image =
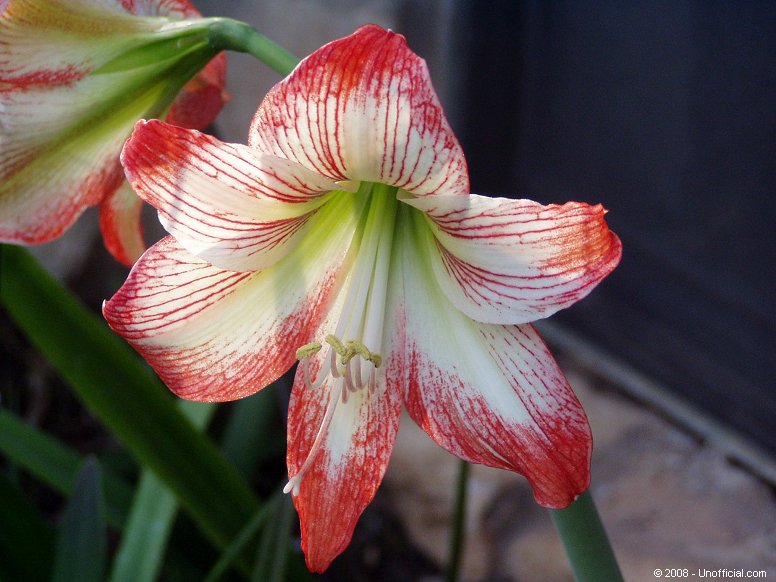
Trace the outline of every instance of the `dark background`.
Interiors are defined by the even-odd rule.
[[[457,107],[450,114],[468,158],[474,192],[536,199],[546,203],[573,200],[602,203],[611,210],[606,218],[625,243],[621,266],[589,297],[557,318],[677,394],[776,454],[776,312],[774,308],[776,255],[776,2],[503,2],[458,2],[452,34],[461,67],[453,72]],[[424,31],[409,30],[410,40]]]

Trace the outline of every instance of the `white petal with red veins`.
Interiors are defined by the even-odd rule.
[[[122,162],[128,179],[139,196],[158,209],[161,223],[189,252],[221,268],[238,271],[260,270],[273,264],[290,252],[306,233],[315,211],[330,197],[323,196],[339,186],[297,164],[266,154],[261,154],[246,146],[224,143],[208,135],[153,120],[139,122],[122,154]]]
[[[275,155],[293,160],[335,180],[345,179],[378,182],[399,187],[417,194],[460,194],[468,191],[468,177],[463,153],[446,119],[431,83],[425,62],[408,48],[403,37],[370,24],[349,37],[329,43],[302,61],[288,78],[278,84],[267,94],[254,118],[249,137],[250,145]]]
[[[41,243],[61,235],[87,207],[112,194],[121,183],[122,173],[117,157],[137,118],[162,114],[169,101],[170,82],[177,82],[166,60],[137,68],[131,59],[116,64],[123,56],[148,43],[188,36],[180,31],[202,26],[199,20],[178,21],[183,17],[196,17],[199,13],[185,0],[67,0],[11,0],[0,15],[0,240],[28,244]],[[172,15],[175,19],[134,15]]]
[[[305,387],[301,364],[297,373],[289,407],[287,459],[290,477],[294,476],[304,464],[315,440],[331,398],[339,398],[327,431],[312,463],[301,479],[299,494],[293,498],[301,520],[303,548],[308,566],[313,572],[322,572],[349,543],[358,519],[375,494],[383,478],[397,434],[401,409],[401,393],[395,386],[386,386],[384,368],[378,368],[377,385],[373,390],[366,388],[349,394],[346,402],[341,401],[341,391],[336,388],[337,380],[329,376],[322,386],[311,390]],[[320,338],[336,326],[342,307],[338,305],[330,311],[337,316],[322,324],[315,337]],[[325,350],[310,358],[311,376],[315,376],[325,355]]]
[[[135,193],[127,182],[123,182],[117,190],[103,199],[99,206],[99,224],[105,247],[116,259],[126,266],[131,267],[146,249],[141,221],[142,202]]]
[[[244,273],[222,270],[196,257],[178,246],[172,237],[167,237],[148,250],[134,266],[125,284],[104,307],[104,314],[112,328],[128,340],[155,369],[173,391],[189,400],[224,401],[248,396],[272,382],[294,363],[296,348],[311,341],[310,336],[324,317],[342,282],[342,272],[351,260],[348,252],[360,210],[349,197],[332,200],[325,211],[317,213],[311,234],[283,260],[260,272]]]
[[[592,443],[589,427],[583,410],[549,351],[531,326],[495,325],[475,322],[451,306],[429,271],[429,255],[435,251],[418,235],[424,221],[415,220],[416,229],[406,229],[398,248],[397,264],[401,263],[404,298],[399,326],[403,330],[404,402],[409,414],[436,442],[454,454],[469,461],[519,472],[527,477],[533,488],[537,502],[546,507],[563,508],[588,486]]]
[[[606,226],[603,207],[577,203],[545,206],[529,200],[515,200],[471,195],[455,197],[403,197],[404,202],[426,213],[428,225],[436,240],[436,250],[431,257],[431,266],[446,296],[456,307],[475,320],[488,323],[519,324],[547,317],[585,297],[619,263],[622,246],[617,236]]]
[[[114,111],[116,115],[111,124],[97,124],[85,132],[77,132],[71,125],[74,118],[88,118],[90,110],[99,103],[96,95],[109,96],[116,80],[112,74],[96,77],[91,77],[77,84],[77,89],[61,87],[40,90],[0,92],[0,240],[29,243],[43,242],[59,235],[89,206],[95,204],[119,186],[123,177],[118,158],[122,145],[134,124],[136,111],[141,112],[153,95],[125,104]]]

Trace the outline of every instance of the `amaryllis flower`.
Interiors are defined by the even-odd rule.
[[[567,505],[588,486],[591,437],[585,413],[545,345],[530,324],[585,297],[617,264],[621,250],[619,239],[606,227],[603,208],[579,203],[544,206],[532,201],[470,195],[465,158],[434,93],[425,63],[407,48],[404,38],[371,24],[314,52],[268,93],[254,117],[246,147],[156,121],[139,122],[121,157],[129,179],[140,196],[156,207],[169,236],[152,247],[135,265],[122,289],[103,307],[108,323],[141,353],[176,394],[192,400],[223,401],[244,397],[271,383],[299,360],[288,414],[288,483],[301,519],[302,542],[309,568],[320,572],[347,546],[358,518],[382,481],[396,436],[402,407],[437,443],[464,460],[523,473],[531,483],[538,504],[556,509]]]
[[[141,202],[125,182],[118,156],[137,119],[166,115],[171,123],[199,129],[211,123],[223,105],[226,62],[208,43],[207,22],[187,0],[11,0],[2,4],[0,14],[0,241],[27,244],[43,243],[61,235],[88,207],[100,203],[100,223],[107,249],[128,266],[145,250],[140,227]]]

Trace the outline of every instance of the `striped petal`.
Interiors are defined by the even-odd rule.
[[[231,98],[225,89],[226,83],[226,54],[222,52],[209,62],[201,72],[193,79],[186,83],[166,114],[165,120],[174,125],[194,129],[204,129],[214,121],[225,103]]]
[[[142,202],[126,181],[121,186],[103,199],[99,206],[99,224],[105,247],[116,259],[127,267],[131,267],[146,249],[141,221]]]
[[[547,348],[530,325],[508,326],[477,323],[450,305],[441,289],[428,274],[428,262],[432,253],[415,228],[402,238],[399,245],[404,301],[398,325],[404,329],[403,368],[404,403],[411,417],[440,445],[457,456],[469,461],[518,472],[526,476],[532,486],[537,503],[550,508],[564,508],[588,487],[592,440],[585,413]]]
[[[44,242],[58,236],[78,218],[85,208],[95,204],[121,184],[123,177],[118,158],[122,145],[135,121],[117,117],[114,124],[89,133],[83,133],[66,140],[59,138],[58,131],[70,114],[78,115],[82,105],[88,108],[93,99],[86,98],[77,105],[68,105],[73,96],[67,88],[49,90],[45,96],[37,92],[0,92],[0,240],[30,244]],[[83,84],[92,87],[85,94],[94,95],[112,82],[110,78],[91,79]]]
[[[431,256],[431,266],[445,295],[456,307],[475,320],[486,323],[519,324],[547,317],[583,298],[615,268],[621,257],[621,242],[605,223],[603,207],[574,202],[545,206],[529,200],[515,200],[472,195],[457,197],[404,197],[403,201],[424,212],[436,242],[437,251]]]
[[[379,370],[376,390],[364,389],[351,393],[346,402],[338,401],[329,428],[322,436],[322,445],[301,481],[299,492],[293,499],[300,517],[303,550],[308,567],[312,572],[323,572],[350,542],[357,520],[374,497],[385,473],[398,430],[401,407],[401,392],[385,382],[386,371],[396,366],[390,359]],[[305,387],[301,365],[297,373],[289,407],[287,460],[290,477],[296,475],[306,460],[322,424],[331,398],[341,398],[341,391],[335,387],[337,381],[330,376],[321,387],[311,390]],[[311,377],[316,374],[324,357],[321,352],[310,361]],[[336,319],[324,323],[315,337],[321,337],[336,327]],[[339,313],[342,305],[332,309],[332,313]]]
[[[180,128],[156,120],[139,122],[122,154],[122,160],[128,180],[141,198],[157,208],[162,224],[189,252],[221,268],[242,271],[265,269],[287,254],[307,232],[309,219],[329,197],[323,195],[338,188],[336,184],[292,162],[258,152],[246,146],[225,143],[197,131]]]
[[[50,0],[10,0],[0,17],[0,240],[28,244],[44,242],[60,235],[85,209],[112,194],[121,183],[121,170],[117,157],[137,118],[162,115],[185,80],[186,71],[201,54],[203,65],[213,54],[206,42],[206,27],[203,20],[175,21],[199,15],[186,1]],[[210,116],[216,112],[209,93],[188,99],[179,116],[204,103]],[[144,67],[134,55],[152,42],[157,49],[156,60]],[[182,54],[190,62],[177,74],[170,71]]]
[[[186,399],[204,401],[227,401],[248,396],[275,380],[294,363],[296,348],[309,342],[341,285],[341,274],[351,260],[348,251],[358,216],[344,199],[331,201],[331,212],[319,212],[313,219],[316,223],[309,236],[282,261],[260,272],[243,273],[219,269],[182,249],[172,237],[167,237],[148,250],[135,265],[123,287],[104,305],[103,313],[112,328],[126,339],[145,358],[171,390]]]
[[[293,72],[266,95],[253,121],[248,141],[252,146],[277,156],[293,160],[335,180],[354,180],[378,182],[399,187],[417,194],[459,194],[468,192],[468,178],[463,153],[446,119],[431,83],[425,62],[409,50],[403,37],[374,25],[361,27],[351,36],[329,43],[303,60]]]

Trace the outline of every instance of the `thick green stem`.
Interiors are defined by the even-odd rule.
[[[468,480],[470,469],[470,465],[467,461],[460,460],[455,493],[452,527],[450,538],[448,563],[445,575],[445,582],[455,582],[458,580],[463,546],[465,538],[465,523]]]
[[[230,50],[250,54],[263,62],[268,66],[282,75],[288,75],[298,63],[300,59],[281,46],[275,43],[246,23],[228,18],[214,18],[209,28],[211,45],[218,50]]]
[[[623,578],[602,523],[590,493],[586,491],[566,509],[550,511],[551,518],[561,538],[577,582],[622,582]]]

